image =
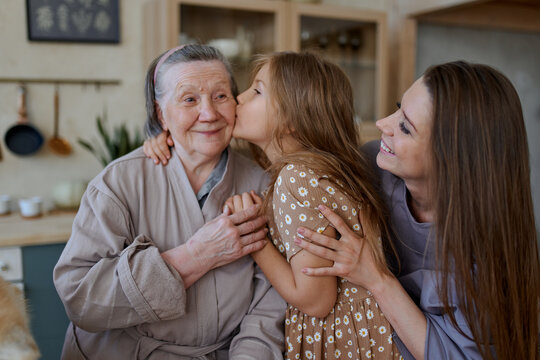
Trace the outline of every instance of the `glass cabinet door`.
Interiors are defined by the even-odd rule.
[[[177,44],[183,44],[196,42],[210,45],[216,47],[228,58],[231,63],[240,92],[249,87],[250,75],[250,62],[253,55],[272,52],[281,47],[277,35],[277,11],[267,6],[257,6],[249,8],[243,7],[233,7],[223,2],[218,7],[215,1],[204,2],[200,1],[193,2],[181,1],[178,5],[179,30]]]

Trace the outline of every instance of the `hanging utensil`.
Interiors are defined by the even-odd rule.
[[[58,85],[55,85],[54,102],[54,129],[53,138],[49,139],[48,144],[52,151],[60,155],[69,155],[72,150],[70,143],[66,140],[58,135],[59,131],[59,98]]]
[[[8,149],[17,155],[30,155],[38,151],[41,147],[43,145],[44,139],[41,133],[34,127],[28,123],[26,104],[26,89],[24,85],[19,86],[19,96],[18,117],[17,124],[11,127],[6,133],[4,139],[6,145]]]

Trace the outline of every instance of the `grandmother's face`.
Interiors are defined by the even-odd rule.
[[[412,181],[423,182],[428,178],[427,170],[431,152],[430,148],[431,128],[433,120],[432,99],[421,77],[406,91],[396,112],[383,119],[377,120],[376,125],[382,133],[379,152],[377,156],[377,163],[379,167],[390,172],[408,182]]]
[[[194,157],[213,158],[218,157],[228,145],[231,139],[232,130],[234,126],[236,103],[232,94],[228,73],[224,65],[219,61],[197,61],[186,63],[182,63],[172,66],[162,77],[166,90],[166,94],[160,102],[161,116],[161,124],[164,130],[169,130],[175,142],[175,149],[181,157]]]

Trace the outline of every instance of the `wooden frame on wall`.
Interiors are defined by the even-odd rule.
[[[33,41],[100,43],[119,43],[120,39],[119,10],[119,0],[26,0],[26,7],[28,40]]]

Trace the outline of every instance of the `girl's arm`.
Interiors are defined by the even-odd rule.
[[[160,162],[164,165],[168,164],[168,159],[170,159],[171,153],[170,147],[174,146],[174,142],[171,136],[168,131],[164,131],[158,135],[154,137],[149,138],[144,141],[143,148],[145,155],[153,160],[155,164],[159,164]]]
[[[286,301],[308,315],[318,317],[325,317],[331,310],[336,302],[337,294],[337,282],[335,276],[312,277],[302,272],[305,267],[315,268],[332,266],[332,262],[306,251],[301,251],[292,257],[289,265],[284,256],[271,244],[267,243],[264,248],[251,254],[254,259],[274,287]],[[235,212],[254,203],[259,203],[263,201],[252,191],[251,196],[247,193],[230,198],[226,203],[231,211]],[[335,239],[336,231],[331,227],[327,227],[324,234]]]
[[[425,351],[427,320],[423,313],[412,300],[406,291],[395,277],[383,273],[376,267],[368,247],[362,238],[353,232],[340,217],[324,206],[318,207],[322,213],[335,227],[342,236],[339,241],[334,238],[319,234],[303,227],[298,229],[299,234],[303,235],[305,239],[296,238],[295,243],[302,248],[315,255],[333,262],[332,266],[318,268],[308,267],[302,269],[303,273],[309,276],[339,276],[364,287],[372,293],[382,311],[393,327],[396,333],[415,359],[424,359]],[[360,221],[363,225],[368,222]]]

